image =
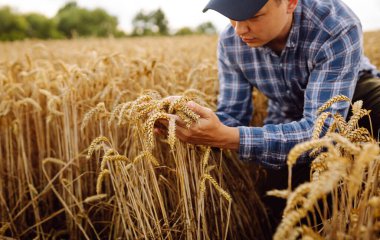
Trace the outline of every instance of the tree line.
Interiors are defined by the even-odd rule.
[[[98,8],[91,10],[78,6],[76,2],[69,2],[62,6],[58,11],[54,17],[50,18],[38,13],[28,13],[24,14],[18,13],[8,6],[0,8],[0,40],[4,41],[13,40],[20,40],[28,38],[47,39],[59,39],[81,37],[101,37],[148,36],[173,35],[208,34],[214,34],[217,32],[215,26],[210,22],[203,23],[193,29],[188,27],[184,27],[173,32],[169,28],[169,23],[163,11],[159,9],[148,12],[141,11],[136,14],[132,21],[132,32],[128,34],[118,29],[118,18],[107,13],[104,9]]]

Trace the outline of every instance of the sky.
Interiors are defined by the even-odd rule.
[[[164,12],[169,22],[171,29],[178,29],[185,26],[194,27],[204,22],[209,21],[213,22],[216,27],[221,31],[226,25],[229,20],[217,13],[211,10],[206,13],[202,13],[203,7],[207,4],[208,0],[119,0],[77,0],[78,6],[90,9],[100,7],[104,9],[110,14],[117,17],[119,22],[119,26],[123,31],[130,32],[132,28],[131,22],[136,13],[142,9],[148,11],[155,10],[160,7]],[[362,22],[364,31],[380,30],[380,0],[343,0],[358,16]],[[60,7],[61,7],[70,0],[0,0],[0,7],[6,5],[10,6],[17,11],[22,13],[31,12],[38,12],[50,17],[54,16]]]

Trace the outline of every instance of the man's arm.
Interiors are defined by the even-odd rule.
[[[240,139],[240,146],[239,151],[241,159],[258,161],[274,168],[278,168],[286,165],[286,157],[290,150],[297,144],[309,140],[312,135],[313,127],[316,117],[316,112],[318,108],[331,98],[337,95],[344,95],[352,98],[354,90],[356,85],[362,53],[362,45],[360,27],[354,26],[341,32],[327,40],[317,51],[313,60],[313,70],[311,71],[307,87],[304,96],[304,104],[303,117],[300,121],[296,121],[286,124],[266,125],[260,128],[239,127]],[[347,115],[349,104],[345,102],[336,103],[327,110],[333,114],[339,113],[343,116]],[[325,128],[327,129],[328,123]]]
[[[216,113],[219,118],[225,125],[233,127],[242,126],[248,126],[251,119],[253,110],[252,103],[252,87],[239,68],[230,60],[232,56],[227,56],[226,48],[233,46],[224,46],[221,40],[218,45],[218,63],[219,85],[219,90],[218,105]]]

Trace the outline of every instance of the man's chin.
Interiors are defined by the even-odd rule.
[[[245,44],[252,48],[256,48],[264,46],[264,44],[260,42],[248,42],[250,43],[245,42]]]

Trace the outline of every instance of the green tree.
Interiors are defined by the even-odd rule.
[[[39,38],[43,39],[56,38],[61,38],[62,34],[57,30],[56,25],[53,20],[50,19],[43,15],[35,13],[25,14],[25,18],[28,23],[28,27],[26,31],[27,36],[31,38]]]
[[[66,37],[71,38],[76,35],[88,37],[89,36],[101,37],[114,36],[120,36],[124,34],[117,29],[118,23],[117,18],[108,14],[104,9],[98,8],[94,10],[88,10],[80,7],[74,2],[69,2],[59,10],[55,18],[57,22],[57,26],[58,30],[62,32]]]
[[[0,8],[0,40],[20,40],[26,38],[26,31],[28,28],[28,23],[23,16],[15,13],[8,7],[2,7],[4,8]]]
[[[202,34],[213,35],[217,33],[217,30],[215,26],[210,22],[206,22],[204,23],[203,23],[196,27],[196,31],[198,34]]]
[[[70,1],[72,2],[69,2],[62,7],[58,10],[57,15],[61,14],[61,13],[69,10],[72,9],[78,8],[78,6],[76,2],[74,1]]]
[[[157,35],[168,35],[169,33],[168,21],[164,13],[161,9],[157,9],[157,10],[149,12],[150,13],[145,13],[142,11],[138,12],[132,21],[133,28],[132,35],[134,36]]]
[[[187,27],[183,27],[179,29],[175,32],[174,36],[175,35],[178,36],[189,35],[193,35],[194,33],[194,32],[191,28]]]
[[[169,31],[168,22],[164,13],[161,9],[159,9],[151,13],[151,17],[153,25],[158,27],[158,33],[161,35],[168,35]]]

